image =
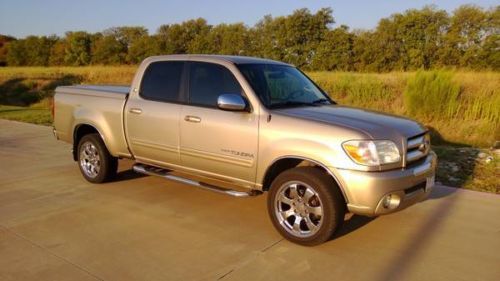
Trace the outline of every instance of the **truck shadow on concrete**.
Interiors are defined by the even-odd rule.
[[[359,229],[376,219],[376,217],[369,217],[357,215],[353,215],[349,218],[346,218],[342,227],[336,233],[331,240],[334,240],[341,237],[346,235]]]
[[[369,217],[357,215],[352,215],[351,217],[347,216],[342,227],[334,236],[331,240],[333,240],[349,234],[363,227],[378,218],[376,217]],[[432,200],[441,199],[449,196],[456,192],[458,188],[446,187],[439,187],[433,189],[431,193],[427,199],[421,202],[417,203],[417,205],[422,203],[428,200]],[[413,206],[409,206],[410,209]]]
[[[403,280],[408,272],[413,268],[414,262],[420,259],[427,249],[431,246],[431,242],[435,236],[439,234],[443,225],[453,213],[456,205],[461,196],[458,192],[468,178],[472,176],[476,164],[475,160],[479,151],[472,148],[468,145],[446,141],[437,130],[429,126],[433,144],[437,144],[441,146],[451,147],[451,149],[445,149],[441,150],[434,147],[433,149],[438,155],[438,167],[436,173],[436,178],[438,185],[432,191],[430,195],[426,200],[437,200],[437,204],[429,205],[429,208],[433,208],[431,214],[426,217],[422,224],[418,229],[408,237],[407,242],[386,264],[386,268],[381,268],[380,272],[377,276],[373,276],[373,280]],[[455,187],[439,186],[440,183]],[[463,152],[467,151],[468,155],[464,157]],[[458,180],[450,180],[451,177],[460,179]],[[444,165],[442,163],[454,163]],[[417,204],[424,203],[424,201]]]
[[[381,281],[390,280],[403,280],[409,270],[414,266],[414,262],[421,259],[421,257],[428,248],[433,239],[441,230],[443,224],[453,212],[458,199],[460,198],[460,194],[451,195],[457,192],[457,188],[446,187],[434,188],[434,190],[428,200],[440,199],[438,205],[433,208],[432,214],[428,215],[419,229],[419,231],[414,232],[407,240],[408,242],[396,253],[392,259],[387,262],[387,267],[382,269],[379,276],[372,279]]]
[[[120,171],[116,174],[116,176],[113,180],[113,182],[118,182],[131,180],[139,178],[146,177],[147,175],[142,174],[135,172],[131,169],[128,169]]]

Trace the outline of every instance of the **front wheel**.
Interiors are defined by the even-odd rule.
[[[268,211],[274,226],[286,239],[299,244],[308,246],[317,245],[328,241],[342,224],[344,219],[345,211],[345,204],[341,192],[331,177],[323,171],[315,167],[298,167],[286,171],[280,174],[273,182],[271,186],[268,198]]]
[[[116,175],[118,163],[118,159],[110,154],[101,138],[100,138],[99,134],[89,134],[82,137],[78,145],[78,159],[80,170],[85,179],[93,183],[102,183],[111,180]]]

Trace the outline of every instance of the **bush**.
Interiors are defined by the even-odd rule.
[[[455,117],[460,109],[459,96],[461,92],[461,86],[453,81],[453,72],[436,70],[438,71],[418,71],[414,77],[409,78],[404,94],[404,103],[408,114],[415,117],[419,117],[425,120],[438,119],[450,119]]]

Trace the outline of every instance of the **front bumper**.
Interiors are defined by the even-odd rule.
[[[390,213],[401,210],[426,198],[431,193],[432,185],[427,184],[428,180],[434,177],[437,163],[437,157],[435,153],[431,151],[424,161],[414,167],[381,172],[369,172],[338,169],[335,171],[341,183],[345,195],[348,202],[347,205],[349,211],[356,214],[368,216],[375,216]],[[393,201],[390,205],[384,199],[390,194]]]

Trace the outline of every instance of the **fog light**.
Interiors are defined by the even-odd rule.
[[[394,209],[398,207],[400,203],[400,198],[398,195],[392,194],[388,194],[390,195],[386,195],[383,199],[383,207],[386,209]]]

